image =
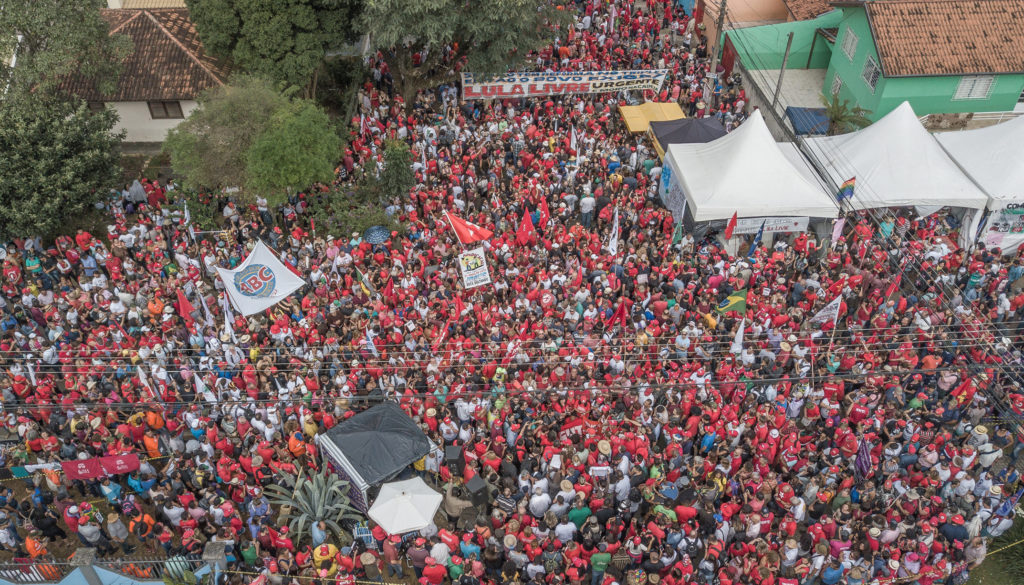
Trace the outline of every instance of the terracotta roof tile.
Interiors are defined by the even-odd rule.
[[[833,7],[829,5],[829,0],[784,0],[785,4],[795,20],[801,21],[815,18],[834,9]]]
[[[91,101],[138,101],[195,99],[200,92],[223,83],[229,72],[222,62],[206,55],[185,9],[121,10],[102,10],[103,16],[111,25],[111,33],[127,34],[133,42],[134,50],[126,60],[115,92],[110,95],[101,95],[91,80],[78,76],[69,77],[62,85],[63,89]]]
[[[873,0],[865,3],[885,76],[893,77],[919,75],[952,75],[1024,72],[1024,3],[1020,0]]]

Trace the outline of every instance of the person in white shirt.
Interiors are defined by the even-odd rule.
[[[529,510],[532,515],[537,518],[542,518],[550,507],[551,503],[551,498],[541,487],[535,487],[534,494],[530,499],[528,505]]]

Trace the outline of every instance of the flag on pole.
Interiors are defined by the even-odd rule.
[[[181,288],[177,288],[177,294],[178,308],[180,315],[186,323],[186,326],[190,329],[194,326],[195,320],[192,315],[195,309],[186,296]]]
[[[360,115],[360,134],[365,135],[368,131],[368,125],[366,121],[365,115]]]
[[[1001,517],[1008,517],[1024,493],[1024,486],[1018,490],[1014,496],[1003,500],[996,512],[994,516]]]
[[[380,358],[380,354],[376,347],[369,326],[365,330],[366,347],[375,358]]]
[[[741,321],[741,323],[730,348],[730,353],[737,354],[742,353],[744,331],[745,329],[745,316]]]
[[[369,296],[374,296],[378,293],[376,290],[367,278],[361,271],[357,266],[356,271],[355,278],[362,288],[365,293]]]
[[[834,247],[842,233],[847,218],[843,217],[837,219],[834,224],[832,232],[831,241],[831,245],[834,249]]]
[[[748,255],[748,258],[753,257],[754,254],[763,237],[763,232],[766,224],[766,220],[764,220],[761,225],[752,242],[750,248]]]
[[[570,141],[570,148],[574,153],[578,153],[578,137],[574,124],[571,128]]]
[[[727,240],[731,238],[736,227],[738,222],[738,211],[733,213],[733,215],[728,222],[725,230],[724,235],[725,239]]]
[[[852,177],[844,182],[840,187],[836,197],[837,201],[841,203],[844,199],[853,199],[856,182],[856,177]]]
[[[203,396],[206,401],[216,404],[217,400],[216,394],[212,392],[207,384],[203,381],[198,372],[193,372],[193,381],[196,389],[196,393]]]
[[[718,304],[717,311],[723,314],[731,311],[735,311],[739,313],[745,313],[747,309],[747,305],[746,301],[747,295],[747,289],[742,289],[734,292]]]
[[[428,175],[428,170],[425,153],[426,153],[426,145],[424,145],[421,150],[421,164],[423,167],[423,175],[425,181]]]
[[[35,369],[33,364],[30,359],[27,364],[27,368],[29,376],[29,379],[34,386],[38,384],[36,376]]]
[[[200,292],[199,295],[204,314],[204,325],[207,327],[213,326],[216,323],[206,301],[206,296]]]
[[[896,277],[886,290],[882,300],[888,300],[898,289],[900,285],[902,277],[902,272],[896,275]]]
[[[524,210],[524,214],[516,235],[516,243],[523,246],[531,244],[535,238],[535,231],[531,215],[528,211]]]
[[[676,245],[682,241],[683,237],[683,221],[677,221],[676,226],[673,233],[672,242],[673,245]]]
[[[538,205],[538,209],[540,213],[539,218],[539,228],[544,229],[550,217],[550,211],[546,197],[542,196]]]
[[[222,297],[225,321],[224,328],[224,332],[229,335],[233,342],[237,341],[232,325],[233,317],[231,310],[230,303],[226,296]]]
[[[613,314],[609,319],[607,323],[608,326],[613,326],[618,323],[625,327],[628,321],[628,314],[627,307],[625,302],[621,302]]]
[[[614,208],[613,224],[609,242],[607,248],[611,255],[616,255],[618,251],[620,233],[618,208]]]
[[[493,232],[457,217],[446,211],[445,215],[461,244],[466,245],[479,241],[487,240],[493,236]]]
[[[810,323],[825,323],[832,320],[834,326],[837,322],[839,313],[840,312],[842,295],[838,295],[835,299],[829,303],[811,318]]]

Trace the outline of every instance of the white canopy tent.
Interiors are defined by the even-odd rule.
[[[675,144],[668,147],[665,158],[666,166],[670,169],[671,179],[682,193],[672,193],[665,202],[677,216],[682,215],[682,196],[694,222],[728,220],[735,213],[741,218],[796,216],[831,218],[838,217],[838,206],[820,184],[794,165],[773,138],[759,111],[755,110],[743,124],[730,133],[709,143]]]
[[[972,130],[936,133],[935,137],[949,155],[973,180],[985,190],[989,198],[988,207],[991,213],[981,238],[986,245],[999,247],[1006,253],[1013,253],[1024,241],[1024,115],[999,124]]]
[[[855,193],[850,203],[856,209],[915,206],[921,215],[927,215],[945,206],[982,210],[988,202],[988,197],[957,165],[923,127],[907,101],[870,126],[852,133],[836,136],[805,138],[802,143],[804,150],[821,172],[838,186],[850,178],[856,177]]]

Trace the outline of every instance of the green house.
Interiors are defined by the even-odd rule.
[[[747,70],[780,70],[789,33],[794,33],[786,70],[825,68],[821,93],[835,94],[870,111],[869,119],[876,120],[908,100],[918,115],[949,113],[1014,111],[1024,92],[1024,4],[1019,0],[868,0],[831,3],[837,9],[810,20],[728,31],[726,49]]]

